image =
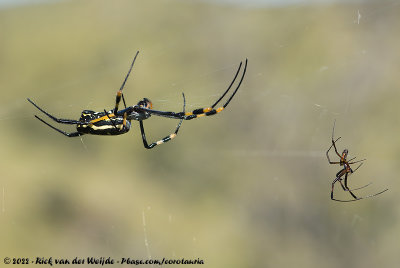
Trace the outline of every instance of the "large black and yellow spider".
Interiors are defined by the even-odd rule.
[[[27,100],[39,110],[50,118],[58,123],[76,125],[77,132],[68,133],[53,126],[36,115],[34,116],[45,124],[64,135],[68,137],[74,137],[81,136],[85,134],[102,135],[118,135],[126,133],[131,129],[131,120],[135,120],[139,122],[143,143],[145,148],[149,149],[153,148],[157,145],[167,142],[176,137],[183,120],[189,120],[200,117],[214,115],[224,110],[237,92],[244,78],[247,67],[247,59],[246,59],[243,72],[240,80],[237,85],[235,90],[222,107],[215,109],[215,107],[224,97],[232,87],[237,78],[242,66],[242,61],[240,64],[232,82],[230,84],[228,88],[223,94],[211,107],[198,109],[185,113],[185,97],[183,93],[183,112],[170,112],[154,110],[152,103],[149,99],[145,98],[137,103],[136,105],[127,107],[122,91],[129,76],[139,52],[137,52],[121,87],[117,92],[115,104],[115,108],[109,111],[97,112],[86,110],[83,111],[79,120],[61,119],[53,116],[42,109],[28,98]],[[174,132],[158,141],[148,144],[145,133],[143,124],[143,120],[147,119],[152,115],[166,117],[180,120]],[[117,109],[122,98],[125,108],[121,110]]]
[[[348,152],[348,148],[343,150],[342,154],[339,154],[338,149],[337,151],[336,143],[341,137],[334,140],[334,136],[335,122],[334,124],[332,134],[332,140],[331,138],[332,143],[326,153],[327,159],[330,164],[338,164],[344,168],[337,172],[336,177],[332,182],[331,197],[332,200],[340,202],[350,202],[368,198],[373,197],[382,193],[388,190],[388,188],[380,192],[375,194],[362,197],[357,197],[352,191],[358,190],[366,187],[370,185],[371,183],[361,187],[353,189],[349,189],[348,184],[348,177],[356,171],[363,163],[362,162],[367,159],[364,159],[352,162],[356,157],[354,157],[347,161]],[[334,198],[334,186],[336,182],[340,183],[344,191],[348,191],[354,199],[348,200],[342,200]],[[333,147],[336,154],[340,159],[339,161],[331,161],[329,157],[329,152]],[[355,168],[354,170],[349,166],[355,163],[361,163]],[[344,180],[344,185],[342,181],[342,180]]]

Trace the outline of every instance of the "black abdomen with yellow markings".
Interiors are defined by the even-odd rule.
[[[105,112],[96,112],[89,110],[84,110],[81,115],[79,121],[83,123],[77,125],[77,131],[81,133],[99,135],[118,135],[126,133],[130,130],[130,121],[127,120],[125,126],[123,126],[123,117],[112,117],[112,111],[110,111],[106,114]]]

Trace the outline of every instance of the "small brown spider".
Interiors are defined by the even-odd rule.
[[[381,194],[389,189],[386,189],[382,191],[375,194],[362,197],[357,197],[352,191],[364,188],[370,185],[371,183],[361,187],[353,189],[349,189],[347,184],[348,176],[354,173],[363,163],[359,164],[354,170],[349,165],[365,161],[367,159],[364,159],[352,162],[356,157],[355,157],[347,161],[348,151],[347,149],[342,150],[344,151],[340,155],[337,149],[336,143],[341,137],[334,140],[334,136],[335,122],[334,123],[332,134],[332,144],[327,151],[326,154],[329,164],[338,164],[343,167],[338,173],[337,171],[336,178],[332,181],[331,198],[332,200],[340,202],[350,202],[368,198]],[[340,200],[334,198],[334,186],[336,182],[340,183],[344,191],[348,191],[354,199],[348,200]],[[337,162],[330,160],[329,156],[329,152],[333,147],[336,154],[341,160]],[[343,181],[344,179],[344,185]]]

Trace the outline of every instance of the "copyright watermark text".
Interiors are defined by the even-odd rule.
[[[89,257],[83,258],[79,257],[71,258],[65,258],[43,257],[36,257],[32,258],[28,257],[17,258],[13,257],[3,257],[3,263],[12,265],[13,264],[25,265],[34,264],[44,265],[51,266],[70,264],[74,265],[78,264],[90,264],[103,266],[106,265],[122,264],[133,265],[145,265],[147,264],[154,265],[183,264],[204,264],[204,260],[198,258],[196,259],[188,259],[184,258],[178,259],[169,259],[165,258],[159,259],[138,259],[127,257],[118,258],[104,257]]]

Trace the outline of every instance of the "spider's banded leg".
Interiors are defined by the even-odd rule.
[[[247,65],[248,60],[246,59],[245,65],[242,76],[235,90],[223,106],[216,109],[213,109],[227,93],[231,88],[233,84],[236,79],[241,68],[242,62],[240,65],[234,79],[228,88],[224,93],[211,107],[207,108],[203,108],[197,109],[187,113],[183,112],[178,113],[167,111],[160,111],[142,107],[136,108],[142,111],[159,116],[171,118],[178,119],[190,120],[198,117],[214,115],[220,112],[226,108],[239,89],[246,73]]]
[[[39,117],[35,115],[36,118],[48,126],[62,134],[68,137],[75,137],[84,135],[84,133],[76,132],[68,133],[57,128],[48,123]]]
[[[171,134],[158,141],[148,144],[147,141],[143,124],[143,121],[141,120],[139,121],[142,137],[143,143],[145,148],[147,149],[151,149],[158,145],[165,143],[176,137],[180,127],[183,121],[183,118],[181,118],[174,133]],[[185,104],[186,106],[185,97],[183,93],[182,93],[184,101],[183,108],[183,112],[185,112]]]
[[[81,122],[79,121],[67,119],[60,119],[53,116],[42,109],[38,106],[32,101],[28,98],[26,99],[40,111],[46,115],[53,120],[59,123],[68,124],[80,124]],[[42,121],[44,120],[38,119]],[[36,117],[38,118],[37,115]]]
[[[231,88],[240,70],[242,63],[243,62],[241,62],[237,72],[233,80],[228,88],[220,98],[210,107],[197,109],[191,112],[187,113],[184,114],[184,118],[185,120],[189,120],[200,117],[204,116],[208,116],[216,114],[222,111],[226,108],[237,92],[241,85],[245,76],[247,68],[248,59],[246,59],[242,76],[236,88],[224,105],[216,109],[214,108],[221,100],[227,93]]]
[[[334,141],[335,140],[332,140],[332,144],[327,151],[326,154],[328,161],[330,164],[340,164],[340,162],[335,162],[330,160],[329,153],[329,152],[337,141],[342,137],[340,137],[338,138]],[[336,150],[336,147],[335,148]]]
[[[122,85],[118,91],[117,92],[116,97],[116,101],[114,110],[114,114],[116,114],[118,110],[119,102],[120,104],[121,98],[122,98],[124,105],[125,109],[126,108],[126,104],[122,91],[128,78],[130,74],[136,59],[139,52],[138,50],[132,62],[129,70],[124,80]]]

